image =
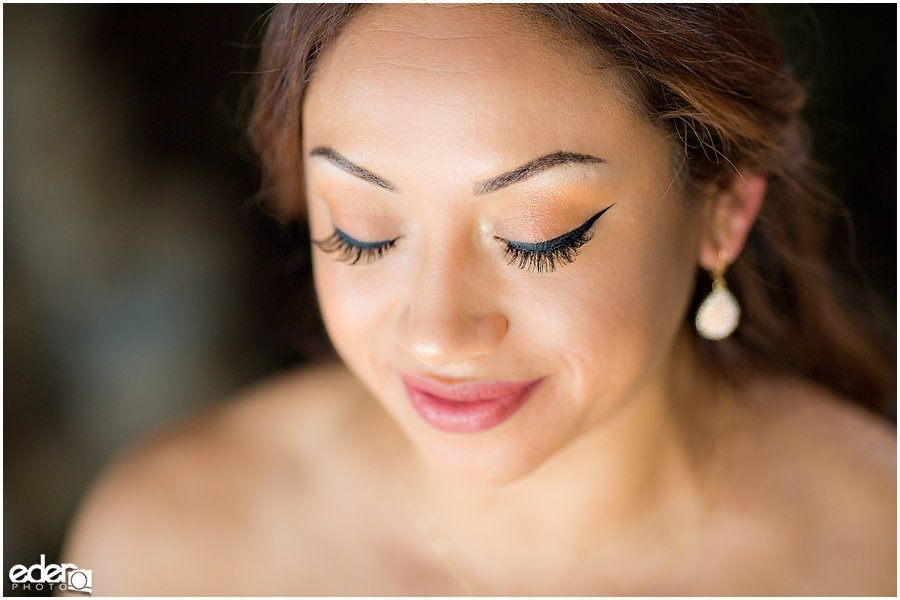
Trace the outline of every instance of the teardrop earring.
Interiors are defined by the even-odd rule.
[[[717,263],[714,270],[710,275],[713,280],[712,290],[703,301],[697,311],[695,319],[695,326],[698,333],[704,338],[715,341],[725,339],[733,333],[739,324],[741,310],[736,298],[728,289],[725,282],[724,275],[727,265],[727,254],[725,250],[719,250]]]

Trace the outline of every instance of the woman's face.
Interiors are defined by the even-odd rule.
[[[326,326],[340,355],[430,459],[484,481],[505,482],[525,475],[566,444],[589,431],[668,368],[693,286],[699,239],[698,218],[676,198],[669,148],[661,133],[634,114],[613,70],[598,69],[581,51],[563,48],[508,7],[438,6],[393,6],[370,9],[357,17],[320,61],[303,106],[303,147],[311,238],[327,242],[314,252],[315,279]]]

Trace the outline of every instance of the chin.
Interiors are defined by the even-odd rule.
[[[414,446],[430,465],[446,474],[474,486],[495,487],[506,486],[525,479],[540,468],[559,450],[566,445],[565,436],[548,436],[548,429],[541,430],[543,440],[539,440],[513,419],[500,427],[476,434],[450,434],[434,430],[422,431],[426,424],[419,422],[416,432],[407,432]]]

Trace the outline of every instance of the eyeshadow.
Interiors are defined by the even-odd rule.
[[[582,235],[607,211],[615,204],[605,208],[594,215],[579,227],[571,231],[549,240],[535,243],[529,243],[519,242],[503,239],[506,242],[518,250],[529,252],[548,252],[563,246]]]

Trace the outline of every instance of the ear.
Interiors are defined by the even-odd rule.
[[[749,172],[742,171],[735,174],[727,184],[717,186],[711,193],[705,213],[706,217],[699,250],[698,262],[705,269],[710,271],[714,269],[718,260],[718,250],[726,250],[728,264],[733,263],[741,252],[763,202],[767,187],[767,181],[763,176]]]

